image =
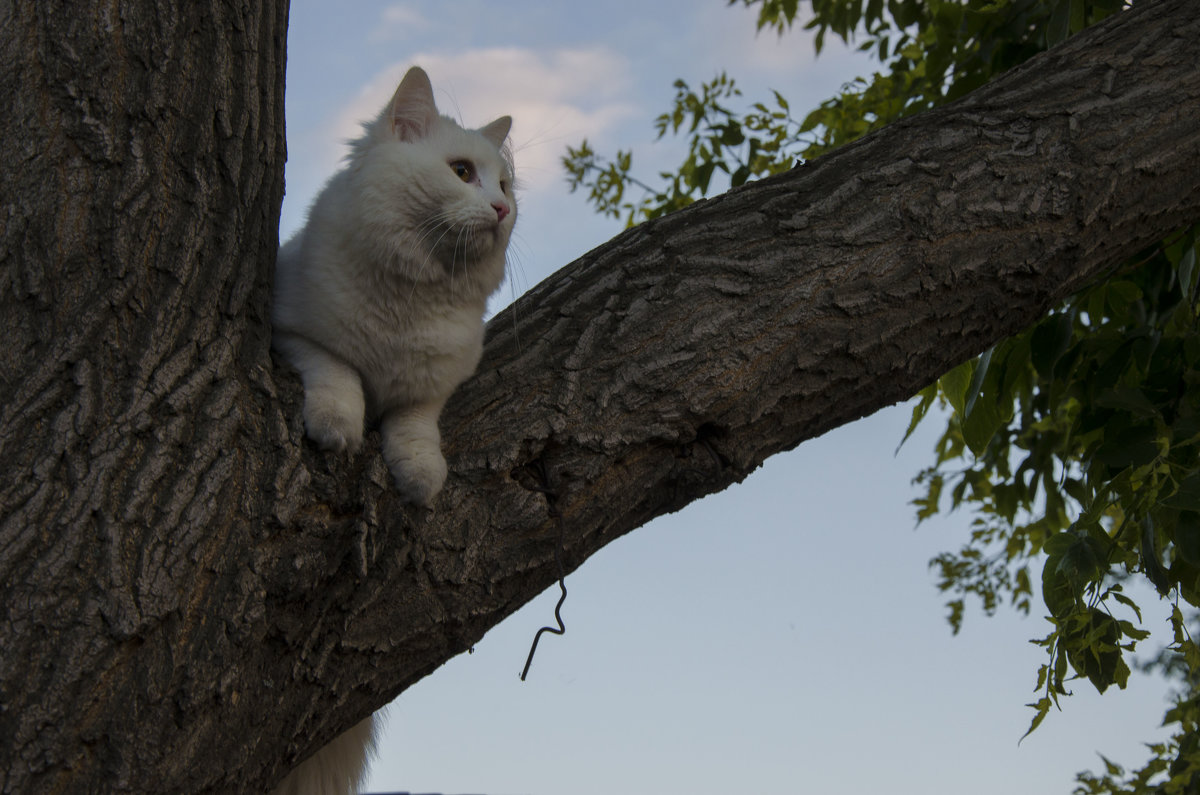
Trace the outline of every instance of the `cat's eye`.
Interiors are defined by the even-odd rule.
[[[474,177],[474,170],[470,161],[452,161],[450,165],[459,179],[466,183],[470,183]]]

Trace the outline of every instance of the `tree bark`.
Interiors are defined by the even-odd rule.
[[[270,357],[267,307],[284,161],[282,105],[286,2],[214,3],[113,10],[38,3],[0,13],[5,63],[0,89],[12,108],[0,121],[11,154],[0,166],[6,211],[0,237],[4,346],[0,351],[0,590],[0,791],[262,791],[303,757],[471,644],[557,578],[556,548],[570,571],[609,541],[659,515],[741,480],[768,456],[908,396],[954,365],[1031,322],[1064,297],[1200,214],[1200,6],[1191,0],[1149,1],[1081,34],[954,105],[904,121],[812,163],[630,230],[550,277],[491,322],[481,371],[458,391],[441,420],[452,477],[430,512],[398,503],[373,434],[352,460],[322,454],[303,439],[298,377]]]

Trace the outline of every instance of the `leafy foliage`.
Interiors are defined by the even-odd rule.
[[[1141,768],[1130,772],[1101,755],[1105,770],[1102,776],[1087,772],[1078,774],[1075,795],[1121,794],[1136,795],[1158,795],[1194,793],[1200,776],[1200,701],[1197,675],[1197,661],[1175,651],[1167,650],[1144,666],[1148,669],[1160,669],[1164,675],[1181,680],[1184,686],[1174,697],[1174,704],[1165,716],[1164,725],[1175,725],[1179,727],[1167,741],[1147,745],[1153,757]],[[1172,623],[1175,628],[1177,645],[1182,645],[1186,638],[1183,618],[1176,608],[1172,616]]]
[[[814,15],[805,28],[815,30],[815,46],[819,53],[829,31],[848,42],[861,38],[858,49],[876,54],[887,70],[852,82],[800,120],[792,116],[787,100],[776,90],[770,99],[752,103],[744,112],[731,109],[730,103],[743,95],[725,72],[694,90],[685,80],[676,80],[672,108],[654,120],[658,136],[687,134],[688,154],[676,170],[660,173],[657,188],[633,175],[633,152],[620,150],[610,159],[597,154],[586,140],[568,149],[563,161],[572,190],[584,188],[598,212],[634,224],[682,208],[711,192],[714,173],[724,174],[721,189],[789,169],[796,161],[814,158],[895,120],[958,98],[1050,45],[1121,8],[1124,0],[829,0],[812,0]],[[745,6],[759,6],[758,28],[773,28],[781,34],[792,27],[799,12],[799,0],[740,0]],[[627,196],[629,187],[642,191],[636,199]]]
[[[730,110],[726,103],[742,95],[734,82],[723,73],[694,91],[683,79],[675,82],[676,93],[672,109],[654,120],[659,138],[686,130],[689,140],[688,156],[675,173],[661,172],[662,187],[654,188],[632,176],[632,152],[620,150],[611,161],[599,157],[585,140],[577,147],[569,147],[563,162],[569,175],[572,190],[587,186],[590,200],[600,213],[616,218],[624,217],[629,226],[682,208],[710,192],[715,172],[724,173],[726,185],[736,187],[753,178],[786,171],[793,163],[786,151],[793,143],[802,126],[791,117],[785,97],[775,91],[772,106],[758,102],[744,115]],[[644,192],[637,201],[626,198],[626,187],[632,184]]]
[[[961,624],[966,595],[977,596],[989,613],[1005,597],[1026,613],[1031,609],[1033,571],[1040,566],[1041,594],[1052,632],[1038,641],[1050,658],[1040,669],[1032,730],[1043,720],[1072,676],[1085,677],[1101,692],[1113,684],[1124,689],[1130,671],[1127,656],[1149,633],[1128,619],[1141,617],[1137,605],[1122,592],[1120,581],[1137,574],[1145,577],[1161,595],[1175,600],[1173,647],[1192,671],[1200,662],[1200,653],[1187,632],[1178,601],[1200,607],[1200,302],[1196,268],[1198,227],[1191,227],[1120,274],[1081,293],[1031,328],[959,367],[923,391],[914,412],[914,425],[937,400],[950,407],[950,420],[936,447],[937,462],[918,476],[927,493],[916,501],[921,518],[932,514],[948,492],[951,507],[968,506],[975,515],[969,540],[957,553],[944,553],[934,560],[942,589],[953,594],[949,618],[956,631]],[[1167,717],[1191,721],[1187,698]]]
[[[1104,774],[1080,773],[1076,793],[1167,793],[1200,791],[1200,649],[1189,634],[1183,610],[1200,604],[1200,227],[1196,224],[1144,253],[1104,281],[1078,294],[1028,329],[954,369],[920,392],[908,434],[939,405],[948,421],[935,448],[935,462],[915,478],[925,493],[914,502],[920,521],[948,507],[972,512],[969,538],[958,551],[940,554],[931,563],[948,598],[949,622],[957,633],[971,597],[989,614],[1006,602],[1026,613],[1043,607],[1050,632],[1035,642],[1047,652],[1037,676],[1030,733],[1039,726],[1075,679],[1085,679],[1099,691],[1127,686],[1137,645],[1150,635],[1124,585],[1141,577],[1172,604],[1172,636],[1156,665],[1183,684],[1163,724],[1177,727],[1170,741],[1149,746],[1153,757],[1140,769],[1128,773],[1104,757]],[[672,107],[654,122],[659,136],[687,135],[687,157],[676,171],[661,173],[658,188],[634,178],[632,151],[606,160],[583,142],[563,158],[573,188],[586,188],[596,210],[632,224],[681,208],[715,189],[784,170],[897,119],[954,100],[1040,51],[1124,7],[1124,0],[810,0],[812,16],[805,24],[819,52],[829,32],[876,55],[885,69],[855,81],[798,121],[779,92],[741,112],[731,109],[742,93],[725,73],[695,90],[680,79]],[[784,34],[798,22],[800,0],[739,0],[758,11],[758,27]]]

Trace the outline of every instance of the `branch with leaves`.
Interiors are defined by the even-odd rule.
[[[1199,226],[1190,224],[1135,255],[1109,279],[1075,296],[1028,329],[953,369],[921,391],[909,434],[936,404],[949,419],[935,450],[936,462],[916,476],[925,493],[915,501],[918,520],[961,506],[975,514],[966,544],[931,561],[948,600],[950,625],[958,632],[970,596],[989,614],[1005,601],[1028,614],[1039,590],[1053,631],[1037,641],[1049,658],[1038,672],[1033,732],[1076,676],[1088,679],[1099,691],[1127,684],[1135,645],[1149,637],[1137,604],[1121,589],[1123,580],[1141,576],[1174,605],[1170,651],[1196,681],[1198,653],[1188,634],[1180,607],[1200,605],[1200,341],[1197,258]],[[739,114],[728,107],[741,93],[724,73],[694,93],[680,80],[672,108],[656,120],[657,135],[687,135],[688,155],[675,172],[661,173],[662,189],[634,180],[631,151],[607,161],[584,144],[563,159],[574,188],[586,188],[596,209],[635,223],[685,206],[708,194],[713,173],[723,173],[731,185],[816,158],[889,123],[952,102],[1049,47],[1129,6],[1121,0],[958,0],[814,0],[806,29],[813,30],[818,53],[828,32],[877,55],[884,69],[852,83],[796,123],[782,94]],[[759,9],[758,26],[783,35],[798,22],[798,0],[741,0]],[[1196,743],[1191,711],[1177,705],[1167,718],[1181,724],[1172,775],[1185,776]],[[642,189],[637,200],[627,199],[629,187]],[[1178,704],[1191,704],[1191,691]]]

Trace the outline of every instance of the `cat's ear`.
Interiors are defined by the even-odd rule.
[[[387,116],[391,129],[397,138],[406,141],[416,141],[426,136],[438,117],[431,84],[426,72],[419,67],[412,67],[406,74],[397,88],[390,104]]]
[[[484,127],[480,128],[478,132],[495,145],[498,149],[502,147],[503,143],[511,128],[512,120],[510,116],[504,116],[495,120]]]

